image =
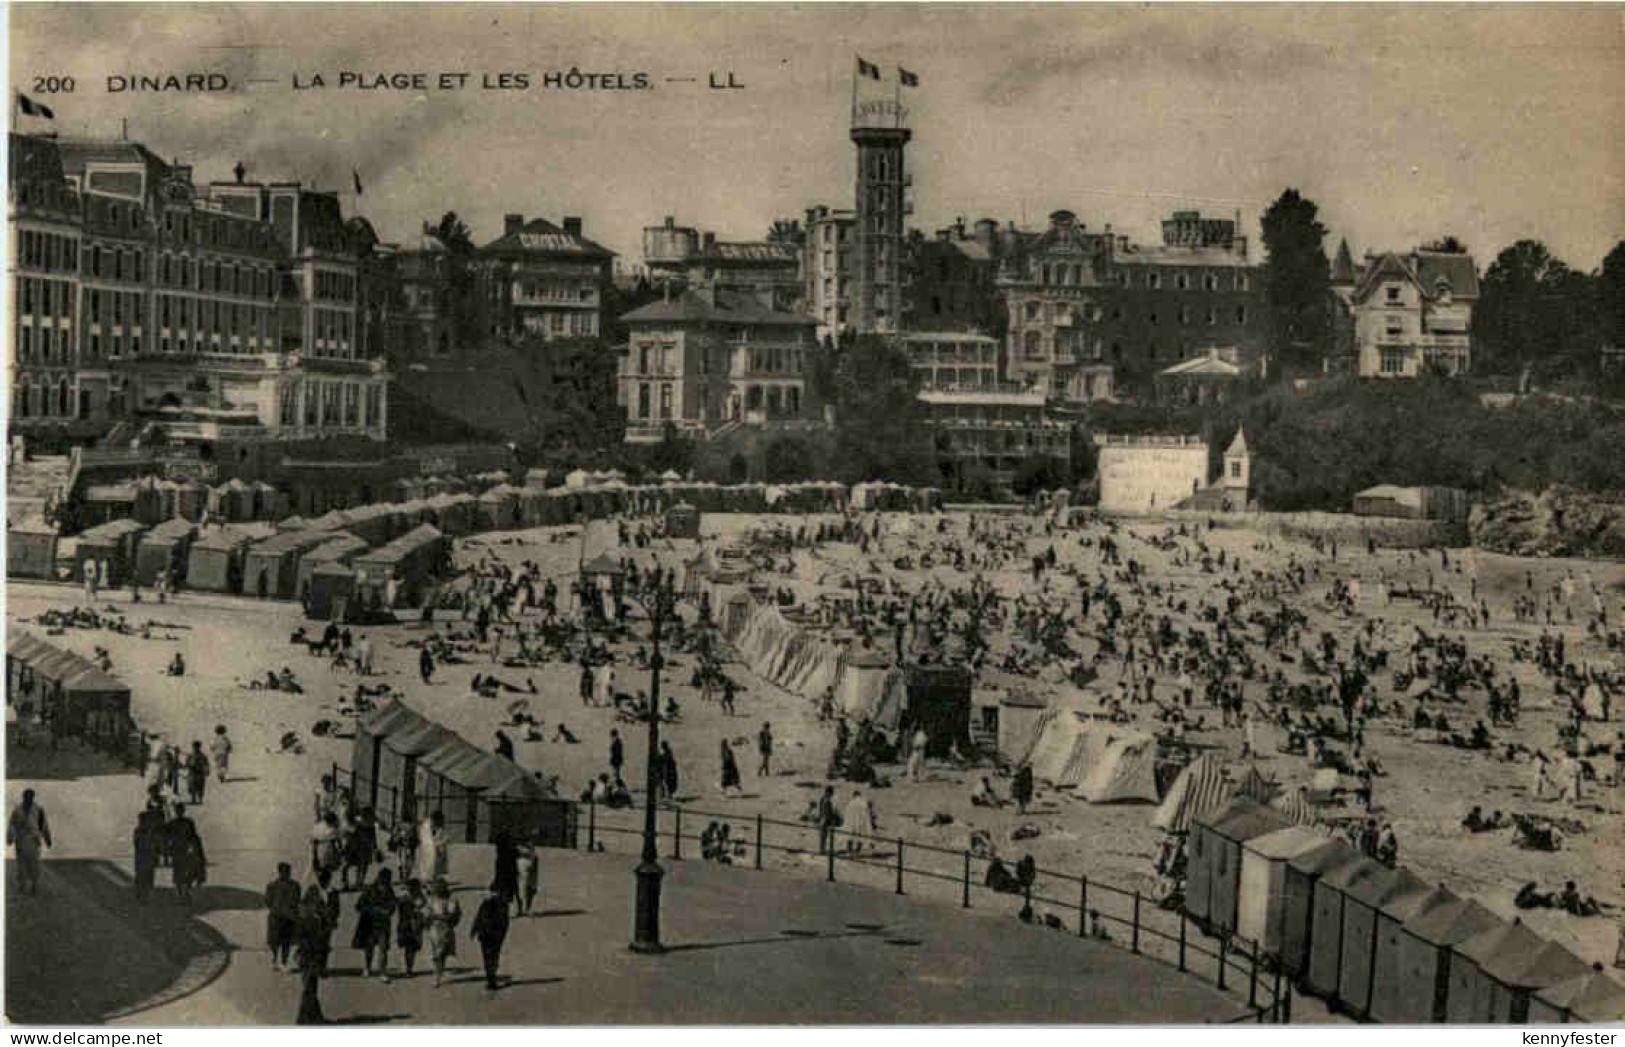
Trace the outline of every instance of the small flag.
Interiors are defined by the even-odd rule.
[[[918,75],[900,67],[898,68],[901,86],[919,87],[919,79]]]
[[[859,56],[857,58],[857,72],[860,77],[866,77],[878,81],[882,78],[879,67],[867,62]]]
[[[363,195],[363,186],[357,170],[353,169],[352,172],[354,187],[354,191],[357,196]]]
[[[26,95],[19,93],[18,96],[21,112],[26,115],[42,117],[49,120],[54,120],[54,111],[44,104],[34,102]]]

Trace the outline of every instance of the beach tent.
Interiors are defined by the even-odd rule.
[[[906,694],[898,729],[910,738],[919,727],[925,729],[927,740],[927,754],[934,758],[950,758],[954,753],[967,754],[971,752],[970,727],[974,674],[963,666],[937,664],[909,664],[903,668],[902,681]],[[804,645],[815,652],[823,642],[797,628]]]
[[[360,537],[345,531],[327,532],[322,543],[311,548],[300,557],[296,572],[296,591],[301,599],[310,591],[312,576],[319,567],[329,564],[346,565],[369,548],[369,543]]]
[[[1151,820],[1152,826],[1168,832],[1179,833],[1187,832],[1194,819],[1219,808],[1231,798],[1233,786],[1227,777],[1219,760],[1211,754],[1204,754],[1186,767],[1173,782]]]
[[[1390,870],[1388,877],[1374,877],[1356,882],[1345,892],[1338,997],[1344,1008],[1357,1017],[1364,1018],[1369,1014],[1379,929],[1379,913],[1401,923],[1419,911],[1432,891],[1429,885],[1403,868]]]
[[[303,554],[328,541],[334,534],[323,530],[306,530],[277,533],[250,546],[244,557],[243,592],[262,598],[291,599],[298,597],[298,563]]]
[[[1625,987],[1604,972],[1599,965],[1591,971],[1538,990],[1529,1001],[1528,1020],[1532,1023],[1606,1023],[1615,1024],[1625,1021]]]
[[[309,524],[305,517],[296,514],[285,517],[275,523],[275,529],[279,532],[283,532],[307,529]]]
[[[308,616],[314,619],[341,621],[345,619],[355,591],[356,577],[354,570],[342,562],[336,560],[317,564],[311,569],[306,595]]]
[[[1327,870],[1314,885],[1313,907],[1310,925],[1309,960],[1306,979],[1307,991],[1329,1000],[1336,999],[1341,983],[1345,900],[1349,891],[1367,880],[1389,881],[1391,874],[1387,867],[1373,860],[1361,856],[1356,861]]]
[[[1193,820],[1187,862],[1186,910],[1222,933],[1234,931],[1236,923],[1243,843],[1291,824],[1280,812],[1248,798],[1234,797],[1221,809]]]
[[[249,534],[228,526],[205,528],[189,549],[186,582],[188,588],[201,591],[241,593],[243,557],[252,540]]]
[[[518,490],[504,483],[491,488],[478,497],[476,518],[478,528],[482,530],[507,530],[517,528],[521,521]]]
[[[1532,993],[1586,973],[1590,968],[1571,952],[1535,934],[1517,918],[1510,924],[1485,932],[1453,948],[1446,1013],[1451,1024],[1469,1023],[1520,1024],[1527,1022]]]
[[[1436,889],[1408,919],[1401,923],[1380,912],[1375,973],[1371,994],[1370,1017],[1379,1022],[1411,1024],[1445,1022],[1451,947],[1500,925],[1500,921],[1475,900],[1463,899],[1442,887]]]
[[[895,688],[889,687],[893,674],[890,658],[875,649],[849,651],[843,658],[836,694],[839,710],[852,722],[866,719],[891,729],[895,729],[901,709],[888,707],[888,697],[896,699]]]
[[[1280,793],[1280,786],[1274,781],[1265,777],[1254,764],[1250,766],[1235,785],[1235,795],[1248,797],[1261,804],[1268,804]]]
[[[1047,697],[1030,690],[1007,690],[999,699],[997,747],[1000,756],[1011,763],[1016,763],[1030,750],[1051,711]]]
[[[54,736],[83,738],[90,745],[121,756],[125,754],[134,728],[129,687],[77,653],[31,633],[14,629],[6,642],[8,701],[18,696],[34,698]]]
[[[286,497],[268,482],[256,481],[250,485],[250,493],[253,519],[272,520],[282,517],[288,508]]]
[[[385,606],[417,605],[427,587],[440,570],[445,559],[446,539],[433,525],[422,524],[381,547],[357,555],[351,562],[357,574],[357,596],[372,605]],[[394,582],[394,600],[389,599],[390,581]]]
[[[699,539],[701,530],[702,515],[696,507],[686,502],[671,506],[665,513],[666,537],[673,538]]]
[[[1093,734],[1106,734],[1106,745],[1081,783],[1080,793],[1090,803],[1142,802],[1156,803],[1158,799],[1156,778],[1157,740],[1151,735],[1137,731],[1128,731],[1096,725]]]
[[[53,579],[59,536],[56,526],[36,516],[7,527],[7,576],[15,578]]]
[[[103,587],[111,587],[125,583],[134,565],[137,544],[146,527],[133,519],[125,518],[110,521],[84,531],[79,535],[75,559],[75,580],[83,579],[83,565],[89,559],[106,564],[107,571],[100,580]]]
[[[1285,890],[1288,862],[1327,845],[1331,840],[1325,832],[1297,825],[1289,826],[1251,839],[1243,845],[1235,932],[1240,938],[1257,944],[1261,951],[1270,956],[1281,956],[1285,912]]]
[[[184,577],[189,546],[196,535],[196,525],[182,517],[174,517],[159,524],[141,536],[136,555],[135,577],[142,584],[152,586],[163,572],[169,571],[172,581]]]
[[[1276,797],[1270,801],[1271,805],[1285,814],[1297,825],[1319,825],[1323,820],[1319,810],[1309,798],[1307,787],[1300,787],[1296,790]]]

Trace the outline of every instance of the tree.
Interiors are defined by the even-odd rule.
[[[772,483],[789,483],[813,479],[819,457],[811,440],[800,434],[781,434],[768,443],[763,452],[764,479]]]
[[[514,349],[516,390],[531,419],[523,443],[548,461],[577,463],[617,448],[624,438],[625,415],[616,398],[617,362],[614,352],[597,339],[573,339],[549,341],[530,334]]]
[[[1625,241],[1621,241],[1606,255],[1597,279],[1597,289],[1599,316],[1602,340],[1616,348],[1625,349]]]
[[[1468,248],[1458,238],[1451,234],[1447,234],[1442,237],[1425,243],[1421,246],[1420,250],[1428,252],[1456,254],[1469,254]]]
[[[693,468],[695,456],[695,445],[692,439],[680,435],[673,421],[668,419],[663,426],[661,441],[650,450],[647,459],[649,472],[659,475],[671,470],[686,477]]]
[[[458,216],[455,212],[447,211],[433,228],[433,233],[453,255],[462,256],[472,255],[475,249],[470,229]]]
[[[1492,373],[1519,375],[1527,372],[1542,381],[1592,370],[1598,342],[1598,298],[1592,277],[1569,268],[1539,241],[1521,240],[1503,250],[1484,273],[1474,323],[1481,366]]]
[[[925,423],[923,406],[917,398],[917,378],[908,355],[891,339],[865,335],[852,339],[834,351],[832,384],[836,409],[836,460],[844,470],[843,479],[854,481],[881,479],[900,483],[928,485],[937,481],[935,456]]]
[[[1264,270],[1264,290],[1272,348],[1278,359],[1289,366],[1277,369],[1283,373],[1292,366],[1314,368],[1327,347],[1329,312],[1329,265],[1324,248],[1325,228],[1317,219],[1317,205],[1290,187],[1267,209],[1262,218],[1263,242],[1268,255]]]

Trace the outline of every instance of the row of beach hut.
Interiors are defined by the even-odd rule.
[[[1238,796],[1218,810],[1193,820],[1189,843],[1184,911],[1215,934],[1249,943],[1299,981],[1300,987],[1358,1018],[1387,1023],[1443,1023],[1610,1022],[1625,1020],[1625,987],[1554,942],[1542,938],[1519,920],[1505,921],[1476,902],[1424,881],[1403,868],[1391,868],[1366,857],[1322,828],[1295,824],[1289,815],[1246,796]]]

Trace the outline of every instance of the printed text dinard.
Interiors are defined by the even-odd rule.
[[[295,91],[339,91],[395,93],[482,91],[526,92],[535,90],[585,92],[652,91],[658,83],[703,85],[716,90],[739,90],[745,86],[733,70],[712,70],[703,75],[658,76],[646,71],[604,71],[572,67],[568,69],[540,71],[498,70],[437,70],[379,71],[331,70],[290,72],[286,81],[279,76],[238,78],[218,71],[156,74],[116,74],[104,76],[104,88],[108,94],[158,93],[219,94],[286,82]],[[38,77],[34,90],[42,94],[74,94],[76,82],[72,75]]]

